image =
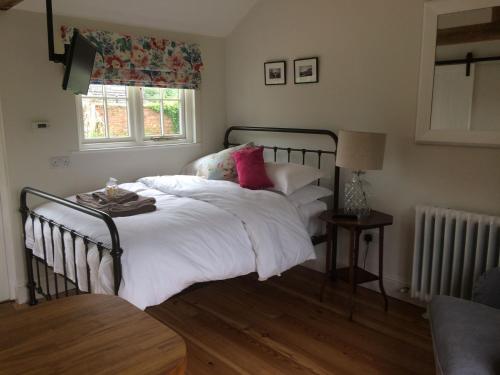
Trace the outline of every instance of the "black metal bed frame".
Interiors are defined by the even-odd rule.
[[[113,260],[113,270],[114,294],[117,295],[122,276],[121,257],[123,251],[120,246],[120,239],[116,225],[110,215],[98,210],[81,205],[34,188],[26,187],[21,190],[20,201],[20,210],[22,218],[23,236],[25,247],[29,297],[29,305],[37,304],[36,291],[48,300],[52,299],[49,278],[49,268],[53,268],[47,264],[47,248],[45,239],[44,226],[48,225],[50,229],[53,264],[55,261],[54,228],[60,231],[62,251],[63,272],[61,276],[53,270],[53,274],[55,297],[59,298],[58,280],[62,276],[64,284],[64,295],[69,296],[68,282],[74,285],[76,294],[84,293],[79,287],[77,267],[76,244],[76,238],[82,238],[85,247],[87,286],[88,293],[91,293],[91,285],[90,270],[87,258],[90,244],[96,245],[99,255],[99,261],[102,261],[104,251],[108,251]],[[85,235],[41,215],[28,207],[27,202],[28,195],[33,195],[70,208],[96,218],[102,220],[109,230],[111,244],[105,245],[92,239]],[[41,227],[43,254],[43,259],[33,254],[33,250],[26,246],[26,229],[25,224],[29,217],[32,221],[33,239],[36,240],[35,233],[35,218],[39,220]],[[72,240],[72,246],[74,266],[74,280],[70,279],[67,274],[66,251],[64,233],[69,233]],[[44,267],[45,285],[45,292],[43,289],[40,277],[40,266]],[[35,281],[35,274],[33,266],[35,260],[37,283]]]
[[[48,300],[59,298],[61,294],[69,297],[70,291],[67,284],[73,284],[75,294],[92,293],[90,271],[88,260],[89,245],[96,245],[99,256],[99,262],[101,262],[105,251],[112,257],[113,271],[113,292],[117,296],[122,278],[122,269],[121,258],[123,251],[120,245],[120,237],[115,223],[111,217],[105,213],[31,187],[24,187],[20,195],[20,210],[22,218],[23,233],[27,274],[27,286],[29,293],[29,305],[37,304],[36,292]],[[110,237],[110,244],[99,242],[80,232],[39,214],[28,206],[28,199],[30,195],[61,205],[101,220],[107,227]],[[318,129],[305,129],[270,127],[234,126],[227,129],[224,138],[224,147],[228,148],[239,144],[229,142],[230,133],[238,131],[322,135],[331,137],[335,146],[335,150],[318,150],[271,146],[262,146],[266,149],[273,150],[274,154],[274,161],[277,161],[277,155],[279,151],[286,151],[290,163],[292,151],[302,153],[302,164],[306,164],[306,154],[316,154],[318,158],[318,168],[321,168],[322,155],[336,155],[337,151],[338,137],[333,131]],[[43,252],[43,258],[34,255],[33,250],[26,246],[26,223],[29,218],[32,222],[33,238],[36,242],[35,233],[35,218],[40,222]],[[87,285],[87,291],[82,291],[79,286],[79,280],[77,268],[76,243],[77,238],[82,239],[85,250]],[[55,263],[54,230],[58,230],[60,234],[62,255],[63,274],[56,273],[54,267]],[[64,236],[66,232],[70,235],[72,245],[74,281],[68,275],[66,260],[68,250],[65,245]],[[333,180],[333,196],[332,207],[338,210],[339,198],[339,168],[335,166]],[[53,265],[49,265],[47,259],[47,249],[44,229],[46,225],[50,229]],[[314,245],[326,242],[326,234],[311,238]],[[337,233],[334,231],[332,244],[334,257],[332,261],[335,262],[337,246]],[[58,281],[62,278],[64,285],[64,293],[59,291]],[[54,294],[52,295],[49,278],[53,278],[54,288]],[[42,283],[40,268],[44,269],[44,279]],[[49,277],[49,268],[54,273]]]

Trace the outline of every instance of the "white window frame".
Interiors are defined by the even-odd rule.
[[[180,103],[181,107],[180,116],[180,124],[182,131],[182,135],[171,135],[159,137],[150,137],[145,135],[144,126],[143,103],[141,88],[130,86],[127,89],[128,112],[130,136],[125,138],[105,139],[94,139],[90,140],[84,138],[84,129],[82,95],[76,96],[77,119],[80,150],[110,149],[136,147],[153,147],[165,145],[188,144],[197,142],[196,132],[197,126],[197,112],[195,103],[198,99],[198,93],[194,90],[181,90],[180,95]]]

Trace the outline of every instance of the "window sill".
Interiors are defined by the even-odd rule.
[[[122,145],[100,145],[96,146],[91,144],[87,145],[81,146],[80,150],[72,152],[72,154],[102,153],[114,152],[127,151],[142,150],[140,151],[164,149],[182,147],[198,146],[202,144],[200,142],[196,142],[182,141],[184,142],[156,143],[152,143],[141,145],[134,144]]]

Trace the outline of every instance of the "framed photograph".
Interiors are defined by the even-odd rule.
[[[314,58],[298,59],[294,61],[295,83],[296,84],[315,83],[319,82],[319,75],[318,64],[319,60],[318,57],[312,57]]]
[[[286,61],[274,61],[272,62],[268,62],[264,64],[265,76],[265,85],[286,85]]]

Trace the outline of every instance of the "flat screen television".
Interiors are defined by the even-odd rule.
[[[65,59],[65,72],[63,82],[63,89],[72,91],[77,95],[82,94],[86,95],[88,92],[95,59],[97,51],[96,47],[75,29],[69,49],[67,49]]]

